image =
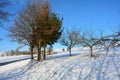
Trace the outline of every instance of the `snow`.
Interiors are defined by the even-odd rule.
[[[84,53],[80,52],[76,51],[78,52],[72,52],[73,54],[73,56],[69,56],[69,54],[68,52],[55,54],[47,56],[47,60],[40,61],[38,62],[35,60],[32,61],[28,60],[21,61],[17,62],[2,66],[0,66],[0,80],[120,80],[120,57],[119,50],[117,54],[111,55],[101,55],[94,57],[89,57],[89,55],[88,53]],[[106,52],[102,52],[100,53],[104,53]]]
[[[30,58],[30,55],[21,55],[17,56],[10,56],[0,57],[0,63],[2,63],[12,61],[23,59],[28,58]]]
[[[0,56],[3,54],[5,54],[5,52],[1,51],[0,52]]]

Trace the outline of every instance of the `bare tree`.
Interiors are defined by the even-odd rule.
[[[8,20],[8,16],[10,15],[6,10],[5,12],[4,8],[9,5],[10,1],[6,0],[1,0],[0,3],[0,25],[2,21],[7,20]]]
[[[6,28],[2,26],[1,27],[2,23],[3,22],[7,20],[8,20],[8,18],[10,14],[11,13],[8,13],[5,9],[5,7],[9,5],[10,1],[6,0],[0,0],[0,24],[0,28]],[[2,39],[3,38],[0,38],[0,42]]]
[[[63,33],[61,40],[60,38],[60,43],[65,46],[66,46],[69,51],[71,57],[71,49],[75,46],[79,44],[79,32],[76,28],[72,28],[70,29],[65,31],[65,33]]]
[[[95,36],[95,33],[91,31],[92,32],[88,31],[90,32],[84,32],[80,34],[80,45],[81,45],[85,47],[89,47],[90,49],[90,55],[92,58],[93,54],[93,47],[95,46],[99,46],[101,42],[102,38],[101,40],[101,37],[99,37]]]
[[[120,47],[120,27],[119,25],[118,29],[114,35],[115,40],[116,39],[118,47]]]
[[[36,32],[35,34],[36,28],[35,23],[36,25],[35,21],[36,17],[39,17],[35,14],[39,13],[36,11],[36,8],[39,8],[34,5],[31,5],[31,3],[27,3],[29,4],[24,8],[26,9],[21,10],[19,13],[17,18],[15,19],[14,24],[10,29],[10,36],[12,40],[17,42],[20,43],[30,46],[31,54],[31,59],[33,59],[33,49],[35,45],[36,41],[36,37],[35,39],[36,35]]]
[[[101,40],[102,38],[101,42],[101,45],[104,50],[106,50],[106,55],[108,53],[110,49],[116,50],[118,48],[120,44],[120,30],[119,25],[117,28],[113,29],[112,28],[113,34],[103,35],[102,34]]]

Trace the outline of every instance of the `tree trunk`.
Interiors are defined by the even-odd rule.
[[[71,53],[71,47],[69,50],[70,56],[72,56]]]
[[[44,41],[44,56],[43,58],[45,61],[46,57],[46,41]]]
[[[49,48],[48,52],[50,56],[51,54],[51,52]]]
[[[40,61],[41,57],[41,42],[38,42],[38,59],[36,60]]]
[[[49,51],[49,55],[51,55],[52,49],[52,45],[50,45]]]
[[[31,60],[35,59],[34,58],[33,55],[33,48],[34,47],[30,46],[30,50]]]
[[[93,57],[93,47],[90,47],[90,56]]]

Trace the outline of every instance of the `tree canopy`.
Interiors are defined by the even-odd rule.
[[[14,24],[11,28],[10,30],[11,34],[10,35],[13,40],[23,44],[25,44],[29,46],[30,46],[32,59],[33,57],[33,49],[36,45],[38,48],[38,60],[40,60],[41,54],[41,47],[43,46],[44,48],[44,50],[47,44],[51,45],[56,42],[59,38],[62,32],[62,19],[60,19],[58,15],[55,13],[50,11],[50,6],[48,2],[49,1],[44,1],[40,0],[42,1],[37,0],[39,1],[34,1],[30,2],[26,5],[25,9],[21,10],[19,13],[17,18],[15,19]]]

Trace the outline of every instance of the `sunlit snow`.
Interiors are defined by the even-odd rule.
[[[45,60],[37,62],[36,59],[32,61],[28,60],[25,60],[17,62],[2,66],[0,66],[0,80],[120,80],[120,55],[118,50],[118,53],[105,55],[106,54],[98,55],[95,57],[89,57],[89,54],[87,53],[73,52],[73,56],[69,56],[69,54],[68,52],[55,54],[47,56],[47,60]],[[103,52],[101,53],[106,53],[104,52]]]

